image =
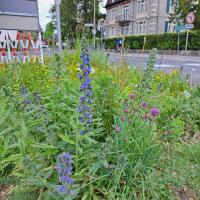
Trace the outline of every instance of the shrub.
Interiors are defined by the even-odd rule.
[[[141,49],[143,48],[144,38],[146,36],[147,40],[145,47],[146,50],[151,50],[152,48],[156,48],[160,50],[177,50],[177,48],[178,38],[176,33],[163,33],[165,34],[155,35],[149,35],[143,36],[145,35],[137,36],[127,36],[125,39],[125,48],[132,49],[132,50]],[[200,50],[200,41],[199,39],[200,35],[200,31],[191,31],[189,37],[189,44],[188,49],[191,50]],[[116,45],[115,40],[117,39],[115,38],[111,38],[109,39],[105,39],[105,47],[111,49],[115,49]],[[186,37],[186,33],[181,33],[180,36],[180,50],[184,50],[185,49]]]

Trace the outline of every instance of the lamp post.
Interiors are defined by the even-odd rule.
[[[60,0],[56,0],[56,16],[57,26],[57,30],[58,44],[58,51],[60,55],[62,52],[62,43],[61,34],[61,30],[60,15]]]

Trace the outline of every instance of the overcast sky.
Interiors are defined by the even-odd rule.
[[[45,29],[45,25],[50,21],[49,14],[49,10],[54,2],[56,1],[54,0],[38,0],[39,6],[40,19],[40,23],[43,29],[44,27]],[[105,9],[101,8],[101,11],[104,12],[105,12]],[[107,0],[102,0],[104,1],[103,3],[105,6],[105,4]]]

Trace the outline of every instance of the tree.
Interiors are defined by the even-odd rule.
[[[46,26],[45,33],[44,31],[44,36],[49,42],[52,38],[54,33],[55,28],[53,22],[49,22]]]
[[[172,0],[175,7],[175,11],[172,15],[171,13],[171,20],[176,22],[178,23],[183,22],[181,23],[186,23],[186,17],[189,12],[194,12],[196,16],[196,19],[194,25],[195,25],[195,29],[200,29],[200,0]]]
[[[66,40],[65,39],[70,37],[71,38],[76,37],[77,31],[77,27],[82,24],[84,27],[84,23],[93,23],[94,4],[94,0],[61,0],[60,8],[61,18],[62,40]],[[53,5],[50,11],[53,20],[55,21],[56,17],[56,12],[55,5]],[[96,21],[99,17],[99,0],[96,0]]]

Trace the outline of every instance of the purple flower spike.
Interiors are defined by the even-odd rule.
[[[83,117],[79,117],[79,121],[82,123],[84,123],[84,118]]]
[[[81,80],[83,79],[83,76],[79,73],[78,75],[78,79]]]
[[[89,52],[87,48],[83,47],[82,52],[80,58],[81,56],[82,63],[79,68],[80,68],[81,72],[78,75],[79,79],[81,83],[80,88],[80,107],[78,107],[78,111],[80,115],[79,119],[82,124],[82,129],[80,132],[81,135],[87,134],[91,123],[91,119],[92,117],[90,104],[92,103],[92,89],[90,75],[92,69],[90,65],[90,57]]]
[[[83,95],[80,99],[82,103],[85,101],[86,97],[84,96]]]
[[[66,187],[67,186],[63,185],[59,187],[59,191],[62,193],[66,193],[67,192]]]
[[[160,114],[160,110],[156,108],[153,108],[149,111],[151,111],[151,115],[154,117],[156,117]]]
[[[91,83],[91,80],[88,78],[87,77],[85,84],[88,85]]]
[[[85,135],[86,133],[86,131],[81,130],[80,133],[80,135]]]
[[[129,99],[132,100],[133,100],[135,96],[136,95],[132,93],[129,95]]]
[[[86,113],[85,117],[86,115],[86,118],[90,119],[91,118],[91,114],[90,113]]]
[[[147,108],[148,106],[149,105],[145,102],[142,102],[142,106],[143,108]]]
[[[70,154],[68,153],[63,153],[58,156],[57,167],[59,178],[59,179],[62,184],[59,189],[61,193],[70,193],[71,189],[70,187],[74,184],[74,181],[72,177],[72,158]]]
[[[90,90],[87,90],[86,92],[86,96],[91,97],[92,95]]]

